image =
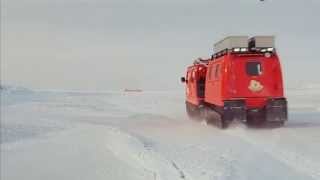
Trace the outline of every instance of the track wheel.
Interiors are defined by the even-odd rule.
[[[226,129],[228,126],[228,122],[221,118],[220,117],[217,121],[217,126],[221,129]]]
[[[279,128],[284,126],[285,122],[284,121],[280,121],[278,122],[267,122],[266,125],[267,127],[272,128]]]
[[[217,127],[221,129],[224,129],[228,127],[228,122],[222,118],[222,116],[218,113],[213,110],[209,109],[207,109],[206,119],[209,124],[212,124]]]
[[[198,109],[198,107],[187,102],[186,103],[186,109],[188,116],[192,119],[196,120],[200,120],[201,118],[201,111],[199,107]]]

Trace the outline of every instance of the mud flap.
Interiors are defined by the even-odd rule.
[[[266,116],[266,122],[269,123],[283,123],[288,120],[287,103],[286,99],[284,98],[280,99],[272,99],[268,100],[267,104],[265,108]]]
[[[234,120],[246,121],[246,109],[245,102],[241,100],[236,100],[238,101],[224,101],[223,116],[223,120],[229,123]]]

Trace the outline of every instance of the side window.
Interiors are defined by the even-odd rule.
[[[192,81],[196,80],[196,72],[197,71],[193,70],[192,77]]]
[[[218,79],[219,78],[220,70],[220,64],[217,64],[215,70],[215,78]]]
[[[215,75],[214,71],[215,73],[215,69],[216,65],[215,65],[211,67],[210,74],[210,80],[214,80],[215,79],[214,75]]]
[[[262,66],[260,62],[247,62],[246,65],[246,71],[249,76],[258,76],[262,74]]]
[[[212,74],[212,68],[214,67],[210,66],[212,67],[208,68],[208,72],[209,70],[208,75],[208,79],[211,80],[212,80],[212,76],[211,78]]]
[[[193,81],[194,83],[195,77],[195,73],[194,69],[193,69],[189,71],[188,74],[188,81],[192,83]]]
[[[190,71],[188,70],[187,72],[186,79],[189,83],[190,81]]]
[[[209,68],[209,72],[208,74],[209,80],[212,80],[219,79],[220,73],[220,64],[216,64],[210,67],[212,68]]]

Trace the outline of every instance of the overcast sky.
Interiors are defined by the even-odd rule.
[[[183,75],[186,67],[197,57],[209,57],[212,53],[213,43],[228,35],[275,35],[277,48],[281,56],[286,85],[294,84],[298,82],[320,82],[319,75],[320,59],[316,53],[320,50],[320,0],[266,0],[262,3],[258,0],[159,0],[50,0],[2,0],[1,9],[1,76],[3,84],[11,84],[40,89],[71,89],[94,90],[111,90],[127,88],[160,89],[177,89],[183,87],[179,82],[179,77]]]

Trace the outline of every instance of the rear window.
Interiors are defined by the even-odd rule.
[[[260,62],[247,62],[246,65],[246,71],[249,76],[258,76],[262,74],[262,66]]]

